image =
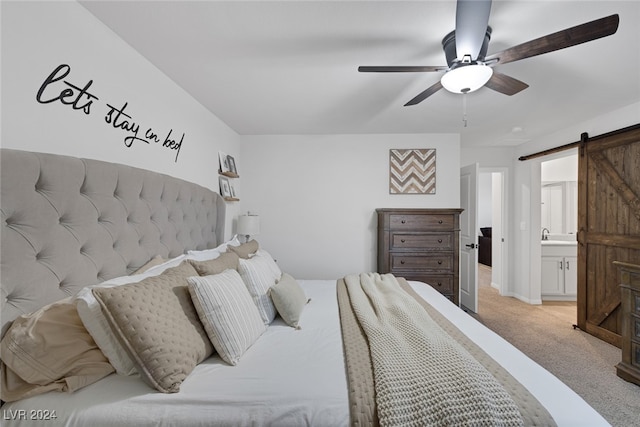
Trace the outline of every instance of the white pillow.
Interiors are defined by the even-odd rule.
[[[241,244],[236,234],[232,239],[228,241],[223,243],[215,248],[197,251],[193,250],[189,250],[187,253],[190,257],[192,259],[199,261],[203,261],[217,258],[220,254],[227,251],[228,246],[238,246]]]
[[[276,281],[279,281],[281,278],[283,273],[271,255],[266,251],[262,249],[260,249],[257,251],[255,256],[258,256],[263,257],[269,266],[276,278]]]
[[[133,361],[116,336],[114,336],[108,321],[102,312],[101,306],[92,293],[92,289],[102,287],[114,287],[132,283],[136,283],[146,278],[158,275],[168,268],[179,265],[187,256],[181,255],[164,263],[151,268],[142,274],[119,277],[98,284],[85,287],[76,294],[74,302],[81,320],[87,330],[119,375],[134,375],[137,371]]]
[[[266,327],[249,293],[237,271],[229,269],[217,275],[190,277],[188,287],[194,305],[207,334],[215,349],[224,361],[235,366],[246,351],[265,331]]]
[[[238,270],[242,279],[254,301],[265,324],[270,324],[274,319],[276,315],[276,309],[269,294],[269,289],[276,283],[279,278],[273,270],[265,256],[256,256],[249,259],[239,259],[239,265]]]

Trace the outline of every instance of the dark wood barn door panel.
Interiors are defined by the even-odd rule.
[[[580,145],[578,190],[579,194],[578,243],[578,326],[585,331],[617,346],[621,346],[620,332],[621,328],[620,299],[620,272],[612,262],[640,263],[640,126],[633,127],[592,139],[584,137]]]

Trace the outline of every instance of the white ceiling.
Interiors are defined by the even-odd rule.
[[[495,69],[530,84],[529,88],[511,97],[483,88],[467,96],[467,127],[463,127],[463,97],[442,90],[416,106],[403,107],[407,101],[440,79],[440,73],[358,73],[358,65],[446,65],[440,41],[455,26],[455,0],[439,1],[193,1],[81,1],[82,5],[240,135],[288,134],[449,133],[461,133],[463,146],[515,145],[640,101],[640,1],[493,1],[489,24],[494,28],[488,54],[613,13],[621,15],[617,34],[578,46],[500,66]]]

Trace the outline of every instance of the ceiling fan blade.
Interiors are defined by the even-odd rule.
[[[445,66],[359,66],[358,69],[359,72],[428,72],[445,71],[449,68]]]
[[[529,85],[521,81],[507,75],[499,73],[494,70],[493,74],[489,81],[484,85],[491,89],[509,96],[513,95],[529,87]]]
[[[408,106],[415,105],[421,102],[433,94],[442,89],[442,85],[439,81],[433,85],[422,92],[405,104],[403,106]]]
[[[507,49],[503,51],[493,54],[486,58],[487,62],[497,59],[497,63],[503,64],[570,47],[614,34],[617,30],[619,23],[619,16],[615,14],[541,37]]]
[[[456,52],[457,57],[460,61],[465,55],[470,55],[471,60],[476,60],[481,49],[487,30],[491,6],[491,0],[458,0],[456,8],[456,25],[455,30]]]

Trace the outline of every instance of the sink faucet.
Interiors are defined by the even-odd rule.
[[[548,240],[548,235],[550,231],[547,228],[543,228],[542,231],[542,240]],[[545,236],[545,230],[547,234]]]

